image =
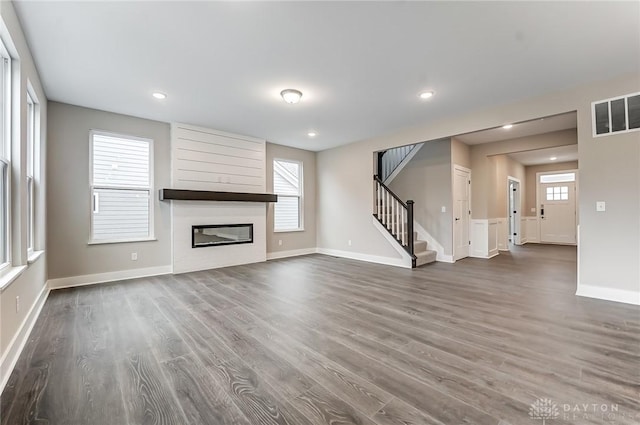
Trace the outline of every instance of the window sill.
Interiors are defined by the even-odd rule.
[[[28,264],[31,264],[35,262],[41,257],[44,252],[44,250],[40,250],[42,251],[34,251],[29,254],[28,260]]]
[[[2,293],[5,289],[9,287],[13,281],[14,281],[26,270],[27,266],[21,266],[17,267],[8,267],[8,270],[4,272],[4,273],[0,278],[0,293]]]
[[[281,233],[298,232],[304,232],[305,230],[304,228],[300,228],[298,229],[294,229],[278,230],[274,230],[274,233]]]
[[[127,240],[106,240],[90,241],[86,244],[91,245],[114,244],[121,243],[127,243],[144,242],[157,241],[156,237],[152,237],[150,238],[133,239]]]

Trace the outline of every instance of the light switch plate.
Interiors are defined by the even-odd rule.
[[[606,205],[605,201],[597,201],[596,204],[596,211],[599,212],[605,212],[606,210]]]
[[[441,212],[444,213],[446,213],[446,206],[442,206],[441,208]]]

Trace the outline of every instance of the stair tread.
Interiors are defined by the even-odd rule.
[[[423,250],[425,251],[415,252],[414,251],[414,255],[415,255],[418,257],[423,257],[432,255],[436,254],[437,256],[437,252],[432,250]]]

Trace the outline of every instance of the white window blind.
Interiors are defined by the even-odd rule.
[[[274,160],[273,167],[273,177],[274,193],[278,195],[278,200],[274,207],[274,231],[283,231],[300,230],[302,227],[302,164],[298,162],[282,160]]]
[[[92,221],[91,238],[93,242],[114,242],[147,239],[152,237],[151,218],[152,214],[151,187],[151,167],[152,140],[142,139],[92,132]]]

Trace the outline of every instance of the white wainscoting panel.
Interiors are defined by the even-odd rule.
[[[471,219],[470,224],[470,236],[471,240],[470,253],[470,257],[483,258],[487,258],[488,254],[488,221],[481,219]]]
[[[266,203],[238,202],[216,202],[174,201],[172,206],[173,222],[173,273],[179,273],[266,261]],[[192,225],[235,224],[246,224],[253,223],[253,243],[242,244],[192,248]]]
[[[526,217],[522,217],[520,220],[520,227],[519,244],[523,245],[527,243],[528,239],[527,226],[527,222]]]
[[[507,218],[496,218],[498,229],[498,238],[497,236],[498,248],[500,250],[509,250],[508,239],[509,235],[508,234],[509,223]]]
[[[526,233],[527,243],[539,243],[539,221],[537,216],[528,216],[524,218],[526,221]]]
[[[171,128],[172,134],[172,187],[178,189],[260,193],[265,192],[266,182],[265,160],[266,156],[266,141],[259,139],[226,133],[215,130],[191,126],[183,124],[173,123]]]
[[[470,233],[471,239],[470,257],[489,259],[499,254],[498,243],[499,236],[498,233],[499,228],[498,219],[471,219],[471,229]]]
[[[488,258],[491,258],[499,254],[498,243],[498,236],[499,228],[497,219],[489,219],[487,228],[488,230],[488,238],[487,236],[488,244]]]

